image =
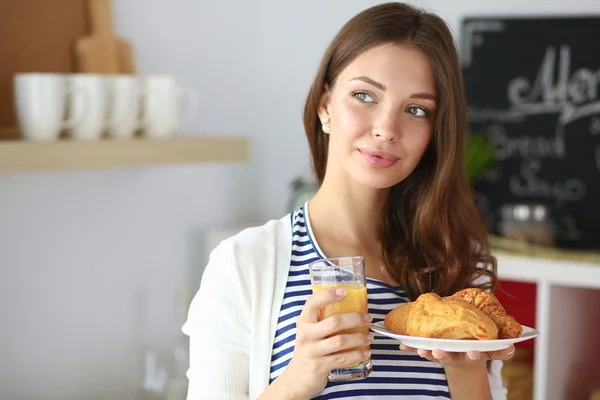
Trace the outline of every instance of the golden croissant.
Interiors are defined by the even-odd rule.
[[[498,329],[498,339],[504,339],[515,338],[520,336],[522,332],[522,325],[517,322],[514,317],[508,315],[503,307],[494,294],[485,290],[476,288],[469,288],[459,291],[450,297],[463,300],[478,308],[493,320]]]
[[[442,297],[434,293],[426,293],[419,296],[416,301],[403,304],[397,307],[386,315],[384,322],[385,327],[392,332],[399,334],[422,337],[456,339],[471,339],[486,340],[517,337],[521,334],[521,325],[516,322],[512,316],[507,315],[500,303],[493,294],[484,290],[468,288],[461,291],[452,296]]]

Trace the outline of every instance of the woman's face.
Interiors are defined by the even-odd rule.
[[[345,172],[361,184],[377,189],[388,188],[404,180],[417,166],[431,139],[436,107],[436,85],[432,69],[427,59],[419,51],[398,44],[384,44],[371,49],[361,54],[339,74],[335,83],[324,96],[319,109],[319,118],[329,117],[330,137],[327,170],[337,174]]]

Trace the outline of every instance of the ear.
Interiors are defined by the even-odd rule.
[[[330,96],[329,85],[325,84],[324,85],[324,90],[319,103],[318,112],[318,116],[322,121],[324,117],[330,118],[329,117],[329,108]]]

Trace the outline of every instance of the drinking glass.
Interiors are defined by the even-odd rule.
[[[335,288],[342,288],[346,290],[346,296],[338,302],[322,307],[319,313],[319,321],[333,315],[356,312],[363,313],[368,313],[368,305],[364,258],[359,256],[351,257],[327,258],[315,261],[309,264],[311,282],[313,293],[317,293],[324,290]],[[364,379],[372,372],[372,363],[370,357],[368,360],[338,368],[329,372],[328,379],[332,382],[347,381]],[[335,334],[358,333],[368,333],[370,327],[366,326],[340,331]],[[370,345],[358,348],[362,351],[370,351]],[[357,349],[348,349],[343,352],[350,351]]]

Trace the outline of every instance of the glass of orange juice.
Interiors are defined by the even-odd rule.
[[[325,290],[335,288],[342,288],[346,290],[346,296],[338,302],[322,307],[319,313],[319,321],[332,315],[355,312],[368,313],[368,305],[364,257],[359,256],[331,258],[317,260],[309,264],[309,268],[313,294]],[[372,363],[370,358],[369,360],[330,371],[328,379],[333,382],[364,379],[372,372]],[[369,327],[365,326],[338,332],[337,334],[354,333],[362,332],[368,333]],[[367,345],[359,350],[369,351],[371,347]],[[355,349],[343,350],[350,351]]]

